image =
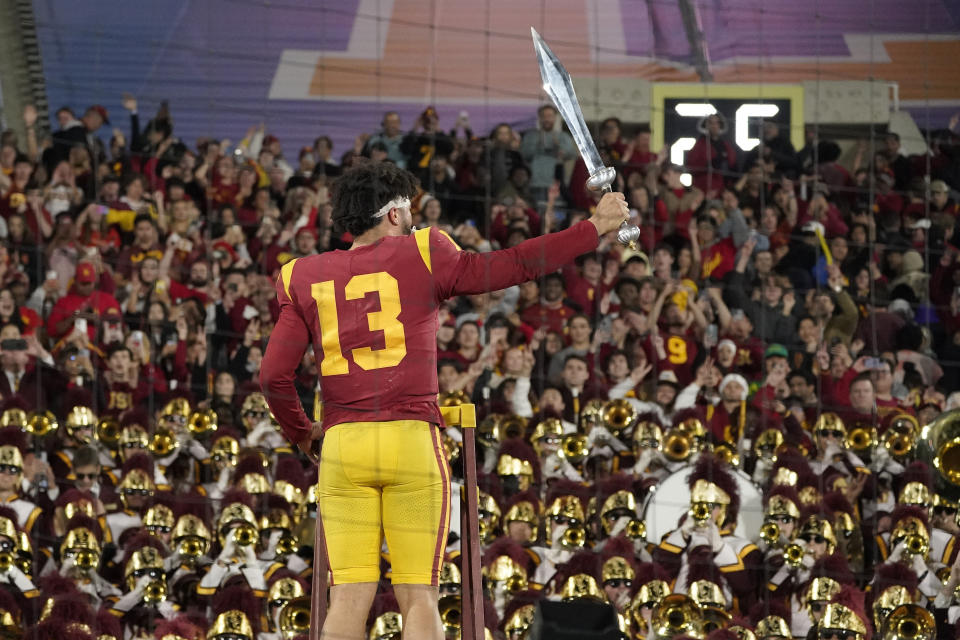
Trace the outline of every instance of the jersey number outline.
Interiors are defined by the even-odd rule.
[[[369,347],[357,347],[352,350],[351,355],[356,365],[366,371],[397,366],[406,355],[405,333],[403,325],[398,319],[401,310],[398,281],[386,271],[354,275],[343,288],[345,301],[361,299],[371,292],[377,293],[380,303],[380,310],[366,313],[370,332],[383,331],[385,348],[375,350]],[[320,364],[320,376],[344,375],[349,373],[349,364],[341,349],[335,286],[333,279],[311,284],[311,295],[316,303],[319,317],[323,359]]]

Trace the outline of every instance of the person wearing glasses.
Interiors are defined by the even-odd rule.
[[[17,427],[6,427],[0,430],[0,503],[14,510],[18,516],[16,524],[30,535],[34,535],[36,525],[42,514],[42,510],[37,504],[22,497],[22,489],[24,460],[23,455],[26,450],[26,441],[23,432]]]

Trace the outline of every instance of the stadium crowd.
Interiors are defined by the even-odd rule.
[[[722,115],[701,122],[702,134],[681,168],[650,147],[650,131],[609,118],[599,126],[598,144],[642,232],[636,248],[604,237],[599,250],[540,280],[499,292],[452,299],[441,312],[437,337],[440,404],[474,403],[478,408],[485,621],[490,638],[527,638],[537,600],[587,600],[612,603],[626,638],[882,638],[905,619],[944,639],[960,630],[959,491],[960,463],[919,443],[921,427],[933,423],[929,436],[957,437],[949,411],[960,406],[960,247],[956,197],[960,186],[960,136],[947,129],[928,132],[929,152],[906,157],[894,132],[857,146],[851,161],[812,127],[801,150],[770,122],[757,149],[744,154],[729,141]],[[285,441],[272,419],[258,382],[262,354],[278,312],[275,283],[281,267],[293,258],[350,247],[350,235],[331,227],[330,191],[339,172],[357,162],[392,162],[417,174],[424,191],[412,205],[416,225],[441,227],[466,251],[493,251],[583,220],[599,196],[585,189],[586,168],[552,106],[541,107],[534,128],[520,132],[506,122],[480,137],[464,115],[446,132],[430,107],[410,126],[393,113],[341,155],[325,135],[293,153],[258,125],[236,145],[218,139],[180,140],[166,105],[143,125],[135,98],[123,97],[130,129],[113,128],[104,107],[57,110],[53,134],[40,140],[35,109],[24,110],[25,139],[4,131],[0,146],[0,623],[5,636],[44,639],[271,640],[304,634],[313,559],[316,468]],[[450,638],[459,638],[460,535],[455,516],[440,580],[442,614]],[[371,638],[400,638],[385,548],[384,581],[369,622]],[[317,359],[307,350],[296,382],[307,414],[320,419]],[[450,427],[445,440],[455,483],[462,480],[459,430]],[[653,536],[650,517],[678,506],[683,517]],[[752,510],[757,527],[737,526],[739,510]],[[656,491],[659,484],[682,487],[676,496]]]

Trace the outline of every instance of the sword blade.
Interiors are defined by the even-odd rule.
[[[589,174],[593,176],[605,168],[593,139],[587,127],[569,74],[563,65],[535,29],[530,27],[543,83],[543,87],[567,125],[585,163]]]

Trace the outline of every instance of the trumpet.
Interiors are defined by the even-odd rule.
[[[651,619],[650,624],[657,638],[671,638],[678,635],[684,634],[702,637],[703,614],[700,608],[693,599],[688,596],[680,594],[672,594],[665,597],[654,610]]]
[[[924,608],[914,604],[905,604],[897,607],[888,615],[881,628],[879,636],[882,640],[933,640],[936,636],[936,623],[932,614]]]
[[[278,620],[280,634],[284,640],[290,640],[299,635],[304,635],[309,633],[310,623],[310,601],[309,597],[304,596],[290,600],[281,608]]]
[[[894,459],[900,460],[905,458],[913,451],[916,441],[916,434],[912,431],[904,433],[891,430],[885,434],[882,441],[883,445]]]
[[[904,553],[914,556],[926,557],[929,549],[929,545],[927,541],[923,536],[915,534],[909,534],[904,539]]]
[[[767,522],[760,528],[760,536],[763,541],[772,546],[778,543],[780,536],[780,527],[774,522]]]
[[[689,459],[693,450],[692,438],[683,433],[675,430],[666,436],[663,445],[663,452],[665,457],[671,462],[683,462]]]
[[[205,542],[198,538],[188,538],[181,541],[178,548],[180,554],[187,557],[196,558],[200,557],[205,551]]]
[[[846,446],[857,454],[868,452],[874,448],[878,441],[877,430],[872,427],[858,426],[850,430],[846,437]]]
[[[108,448],[115,451],[118,447],[121,430],[119,423],[116,419],[109,417],[105,417],[98,422],[96,428],[96,438]]]
[[[155,604],[165,601],[167,597],[167,586],[164,579],[161,578],[150,582],[145,586],[143,597],[144,602],[150,604]]]
[[[740,461],[740,455],[734,447],[728,443],[724,442],[719,444],[714,447],[713,452],[719,459],[728,464],[735,467],[739,467]]]
[[[248,524],[244,524],[234,529],[232,536],[234,543],[238,546],[251,546],[256,544],[258,536],[257,530],[252,526]]]
[[[459,637],[462,623],[462,606],[460,597],[455,595],[448,595],[441,597],[438,603],[438,607],[445,634],[449,637]]]
[[[587,438],[584,434],[574,433],[563,437],[560,450],[561,455],[574,465],[581,463],[586,459],[589,451],[587,445]]]
[[[690,516],[700,523],[704,522],[709,519],[711,515],[711,511],[708,505],[702,502],[697,502],[692,505],[689,511]]]
[[[499,435],[499,439],[502,440],[509,438],[524,438],[526,431],[526,426],[527,420],[522,417],[514,415],[508,415],[500,422]]]
[[[790,543],[784,550],[784,557],[785,563],[794,568],[799,568],[802,564],[803,559],[806,554],[806,550],[800,545],[795,543]]]
[[[573,526],[566,529],[563,533],[561,540],[561,545],[564,549],[573,550],[578,550],[583,548],[586,542],[586,533],[585,528],[578,526]]]
[[[646,529],[645,522],[639,519],[631,519],[627,524],[625,532],[628,539],[635,540],[642,540],[646,538]]]
[[[167,427],[159,426],[149,444],[148,447],[155,457],[162,458],[167,457],[177,449],[180,445],[179,441],[174,433]]]
[[[602,413],[602,417],[605,427],[615,435],[616,435],[631,425],[635,420],[637,416],[637,411],[629,401],[623,398],[611,400],[604,405]]]
[[[25,430],[36,438],[43,437],[57,430],[59,426],[58,422],[54,414],[48,411],[42,412],[38,412],[29,413],[28,416]]]
[[[217,414],[211,409],[194,412],[191,416],[187,424],[187,429],[195,436],[202,436],[215,431],[218,429],[218,421]]]
[[[295,536],[291,535],[284,535],[277,541],[276,552],[279,555],[286,556],[296,552],[299,548],[299,542]]]

